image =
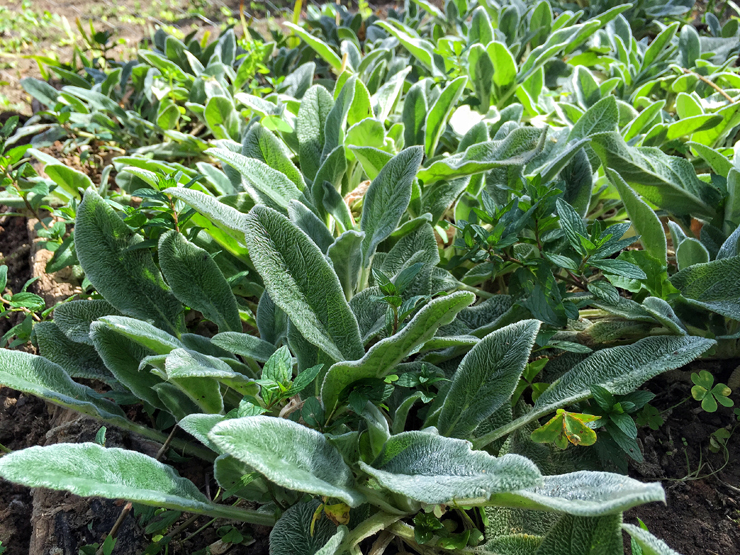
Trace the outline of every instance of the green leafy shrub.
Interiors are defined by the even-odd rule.
[[[49,236],[60,245],[49,269],[78,264],[85,277],[83,297],[56,307],[53,320],[32,328],[40,356],[8,350],[0,352],[0,383],[161,442],[178,427],[171,446],[214,464],[213,475],[224,493],[216,503],[170,466],[139,453],[89,444],[29,448],[0,458],[0,474],[11,481],[271,526],[271,554],[358,553],[362,541],[384,530],[415,549],[457,553],[473,548],[492,553],[622,553],[622,529],[646,552],[672,553],[644,529],[621,524],[621,513],[638,504],[665,499],[662,489],[603,469],[626,470],[627,458],[641,460],[634,417],[655,429],[661,416],[641,387],[647,380],[705,355],[732,356],[737,353],[738,294],[738,167],[733,145],[738,126],[737,23],[711,21],[711,36],[700,36],[692,26],[658,21],[655,36],[637,41],[643,18],[681,15],[680,6],[659,13],[655,5],[592,6],[591,17],[543,2],[509,5],[448,0],[442,10],[422,0],[413,0],[384,20],[328,5],[309,8],[307,26],[290,24],[269,43],[247,30],[241,40],[229,29],[215,41],[180,40],[159,31],[134,62],[85,67],[85,75],[57,66],[50,68],[67,83],[59,90],[33,79],[24,85],[48,109],[5,141],[10,144],[36,132],[31,149],[13,150],[4,195],[20,207],[48,208],[60,227]],[[71,149],[103,143],[116,152],[97,183],[38,149],[56,136]],[[728,401],[725,389],[699,374],[694,397],[707,403]],[[43,161],[45,177],[17,171],[26,154]],[[126,417],[130,405],[141,407],[150,423]],[[79,378],[101,381],[104,394],[78,382]],[[729,435],[713,437],[718,450]]]

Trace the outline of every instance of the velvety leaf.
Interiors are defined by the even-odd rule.
[[[479,113],[486,114],[491,106],[491,93],[493,86],[493,78],[494,74],[493,63],[485,48],[480,44],[475,44],[470,50],[468,57],[469,64],[468,69],[476,96],[480,102],[477,108]]]
[[[104,325],[118,333],[132,340],[157,354],[163,355],[168,354],[172,349],[181,348],[184,346],[177,338],[143,321],[131,318],[120,316],[107,316],[97,320],[96,325]]]
[[[467,83],[467,77],[463,76],[455,79],[449,82],[432,106],[427,116],[425,126],[425,153],[427,157],[432,157],[436,150],[439,140],[454,109]]]
[[[381,122],[385,122],[394,110],[404,86],[406,76],[411,71],[412,67],[406,67],[391,77],[387,82],[382,85],[372,97],[373,111],[376,118]]]
[[[517,66],[514,57],[505,44],[497,41],[488,44],[486,48],[495,69],[493,77],[493,81],[500,90],[505,91],[515,83],[517,74]]]
[[[289,201],[301,198],[301,192],[291,180],[283,173],[256,159],[250,158],[223,148],[209,149],[206,153],[236,169],[247,183],[256,189],[273,203],[286,211]],[[254,199],[256,203],[259,199]]]
[[[582,139],[595,133],[611,131],[616,131],[619,120],[619,114],[617,104],[615,97],[610,95],[602,99],[597,102],[583,114],[573,127],[568,137],[568,141]]]
[[[364,236],[364,232],[358,232],[354,230],[348,230],[334,240],[327,250],[327,256],[331,260],[334,270],[338,277],[344,291],[346,297],[350,299],[356,289],[362,265],[362,259],[361,244]]]
[[[637,526],[625,523],[621,526],[642,549],[642,555],[680,555],[669,547],[666,543],[652,535],[651,533]]]
[[[72,380],[62,367],[42,357],[15,350],[1,349],[0,354],[0,384],[10,388],[31,394],[58,405],[91,416],[125,423],[124,413],[118,406],[107,400],[98,398],[93,390]]]
[[[307,234],[320,249],[325,255],[329,247],[334,242],[334,238],[331,232],[324,222],[323,222],[301,202],[295,201],[291,201],[288,206],[288,214],[291,221],[299,228]]]
[[[59,365],[73,378],[82,378],[99,380],[109,383],[115,383],[113,375],[109,372],[93,347],[89,345],[76,343],[67,337],[59,327],[54,322],[38,322],[33,329],[33,334],[41,356]]]
[[[325,61],[335,70],[338,72],[342,70],[342,60],[340,56],[336,54],[332,48],[321,39],[310,34],[306,30],[299,26],[289,22],[284,22],[283,25],[289,28],[293,32],[299,36]]]
[[[155,407],[165,409],[159,397],[153,388],[163,381],[158,376],[146,371],[140,371],[140,363],[146,357],[152,355],[153,351],[148,349],[101,323],[92,323],[90,335],[98,353],[116,379],[138,397]]]
[[[75,229],[76,252],[87,278],[111,305],[126,315],[153,322],[158,327],[174,334],[184,330],[183,307],[165,284],[159,271],[155,265],[148,249],[129,249],[144,240],[138,235],[134,234],[112,209],[94,190],[90,189],[86,193],[83,201],[78,208]]]
[[[287,488],[317,495],[338,498],[354,508],[364,502],[364,496],[354,489],[354,477],[338,451],[326,439],[323,434],[286,419],[263,416],[254,416],[228,420],[216,425],[209,434],[209,438],[225,452],[248,464],[277,484]]]
[[[230,352],[261,362],[266,362],[276,349],[274,345],[262,339],[245,333],[231,332],[223,332],[216,335],[211,339],[212,343]]]
[[[313,181],[321,164],[321,160],[325,142],[325,126],[328,115],[335,104],[331,94],[323,87],[317,84],[308,89],[301,102],[297,118],[296,134],[299,142],[299,155],[302,173],[309,179]]]
[[[256,159],[286,175],[295,185],[297,189],[301,190],[305,189],[305,183],[301,174],[291,160],[289,151],[282,141],[271,131],[259,124],[251,126],[242,144],[242,155]],[[296,72],[300,71],[305,66],[301,66]]]
[[[257,325],[262,339],[274,345],[279,344],[283,338],[287,336],[288,317],[280,308],[275,305],[267,292],[264,292],[260,298],[257,313]]]
[[[680,290],[683,296],[692,303],[711,311],[736,320],[740,320],[740,292],[737,287],[738,279],[740,279],[740,255],[700,264],[696,264],[685,268],[670,278],[673,285]]]
[[[512,534],[494,537],[480,548],[483,554],[489,553],[492,555],[534,555],[537,549],[542,542],[542,537],[530,534]]]
[[[224,405],[219,385],[219,381],[241,395],[255,395],[259,392],[257,384],[243,374],[233,371],[229,364],[217,358],[184,349],[175,349],[167,355],[164,366],[168,381],[178,386],[203,412],[211,414],[223,413]]]
[[[239,118],[237,113],[231,100],[223,96],[213,96],[207,101],[204,113],[204,117],[209,129],[217,139],[238,139],[239,133]]]
[[[610,180],[617,190],[624,204],[632,225],[640,236],[640,241],[646,251],[660,261],[667,263],[667,249],[666,236],[659,218],[651,208],[629,187],[620,174],[607,168],[606,173]]]
[[[26,77],[21,79],[20,83],[24,90],[35,99],[47,107],[52,108],[56,105],[59,95],[59,91],[44,81],[30,77]]]
[[[637,147],[629,147],[617,132],[611,133],[598,133],[592,136],[591,147],[597,152],[604,166],[617,172],[635,191],[654,204],[678,215],[691,214],[696,216],[713,217],[715,210],[712,205],[719,199],[719,193],[710,185],[699,180],[692,165],[686,159],[666,155],[657,148]]]
[[[593,354],[567,372],[538,397],[533,410],[509,424],[475,440],[476,447],[481,447],[529,422],[546,415],[561,407],[587,399],[591,396],[591,385],[600,385],[615,395],[624,395],[632,392],[649,379],[663,372],[680,367],[697,358],[715,344],[713,340],[696,337],[646,337],[630,345],[603,349]]]
[[[93,187],[93,183],[87,175],[79,171],[61,164],[47,164],[44,168],[44,172],[60,187],[69,193],[73,197],[79,200],[82,198],[80,194],[80,188],[84,193],[88,188]]]
[[[43,447],[33,447],[12,453],[0,458],[0,477],[28,486],[70,491],[76,495],[114,499],[122,498],[146,505],[240,520],[257,524],[270,525],[274,522],[273,515],[213,504],[188,480],[179,476],[175,470],[146,455],[133,451],[115,448],[108,449],[93,443],[59,444]]]
[[[408,147],[418,145],[424,145],[424,127],[428,110],[427,97],[425,89],[428,83],[424,81],[420,81],[411,86],[404,100],[402,118],[404,126],[404,144]]]
[[[622,475],[605,472],[581,471],[573,473],[544,477],[544,484],[512,493],[502,493],[491,498],[489,505],[542,510],[558,511],[581,517],[593,517],[621,513],[635,506],[650,502],[665,501],[665,494],[660,483],[644,483]]]
[[[477,7],[473,12],[469,30],[468,31],[468,44],[472,45],[478,43],[484,45],[484,46],[493,40],[493,31],[490,20],[486,11],[483,7]]]
[[[393,25],[396,21],[392,20],[385,21],[379,20],[374,23],[400,40],[399,41],[425,68],[431,72],[433,77],[443,78],[442,73],[435,63],[434,56],[434,45],[426,40],[415,37],[406,32],[401,24]]]
[[[93,343],[89,335],[91,323],[101,317],[109,315],[121,315],[113,306],[103,300],[91,299],[92,300],[74,301],[59,304],[54,310],[54,322],[72,341],[92,345]]]
[[[470,442],[440,436],[433,433],[413,431],[394,435],[387,441],[383,452],[372,466],[360,461],[360,468],[375,479],[383,487],[421,502],[431,504],[470,504],[469,500],[484,502],[493,495],[541,483],[542,478],[534,463],[519,455],[506,455],[497,459],[482,451],[472,451]]]
[[[436,161],[427,168],[421,169],[417,177],[425,183],[432,183],[439,180],[456,178],[510,166],[523,166],[538,154],[543,148],[546,132],[533,128],[522,127],[514,130],[504,138],[474,145],[470,147],[463,153],[455,154],[444,159]]]
[[[219,454],[223,453],[220,447],[210,440],[208,435],[215,425],[227,419],[225,416],[217,414],[208,414],[194,413],[186,416],[178,422],[178,426],[194,437],[210,449]]]
[[[699,356],[714,344],[712,340],[696,337],[647,337],[631,345],[604,349],[595,353],[577,365],[549,387],[536,401],[534,410],[537,412],[547,406],[562,406],[590,396],[590,391],[586,391],[588,385],[595,384],[600,385],[616,395],[624,395],[633,391],[643,383],[654,376],[687,363]]]
[[[394,157],[382,168],[377,177],[373,180],[364,196],[362,216],[360,224],[361,229],[365,234],[362,244],[363,258],[363,266],[367,268],[378,244],[389,236],[396,228],[411,199],[412,184],[424,153],[420,147],[409,147]]]
[[[693,238],[687,238],[680,242],[676,249],[676,260],[679,271],[680,270],[696,264],[708,263],[710,259],[710,255],[706,247],[698,240]]]
[[[343,143],[344,137],[344,129],[346,125],[349,111],[354,97],[357,78],[354,76],[348,79],[345,83],[336,99],[333,107],[327,116],[325,124],[324,135],[325,139],[321,159],[324,160],[332,151]]]
[[[199,311],[208,319],[216,323],[220,330],[241,331],[241,322],[237,302],[225,277],[208,252],[191,243],[177,231],[173,230],[162,235],[159,242],[159,256],[160,266],[169,285],[177,298],[191,308]]]
[[[715,258],[719,260],[736,256],[740,253],[738,246],[740,239],[740,227],[738,227],[732,233],[722,244]]]
[[[620,526],[621,522],[621,515],[612,515],[597,517],[581,517],[570,515],[564,515],[548,533],[534,555],[623,555],[624,551]]]
[[[358,380],[369,378],[381,378],[387,375],[392,369],[415,349],[431,338],[439,327],[450,323],[458,312],[472,303],[475,296],[466,292],[457,292],[433,300],[419,311],[410,322],[397,333],[376,343],[361,359],[353,362],[341,362],[333,365],[326,374],[321,391],[321,396],[327,415],[333,413],[345,388]]]
[[[209,222],[213,222],[242,244],[244,243],[244,235],[243,228],[246,215],[233,207],[226,204],[211,196],[196,190],[183,188],[168,188],[163,192],[182,201],[191,206],[208,219]]]
[[[335,360],[353,360],[361,357],[364,352],[357,323],[347,303],[339,281],[318,247],[301,231],[282,215],[266,207],[256,206],[246,218],[245,231],[246,241],[254,264],[264,281],[271,300],[286,313],[307,341],[323,350]]]
[[[360,162],[365,173],[369,179],[374,180],[378,175],[382,169],[393,157],[393,155],[377,148],[371,147],[356,147],[352,146],[350,149]]]
[[[437,424],[441,435],[467,439],[479,424],[510,399],[527,362],[541,323],[535,320],[527,320],[495,331],[480,340],[463,359],[454,375]]]
[[[315,513],[321,504],[319,500],[298,503],[289,508],[278,521],[270,533],[270,555],[315,555],[319,552],[336,538],[341,539],[345,535],[338,531],[337,526],[322,514],[312,526]]]
[[[230,492],[235,496],[262,504],[270,503],[273,499],[267,481],[262,477],[257,475],[256,471],[244,463],[229,455],[221,455],[214,461],[214,478],[220,487],[226,492]],[[249,481],[246,485],[243,479],[248,477]]]

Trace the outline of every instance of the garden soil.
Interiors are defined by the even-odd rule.
[[[652,404],[661,410],[683,403],[664,416],[665,424],[655,431],[646,427],[639,430],[645,461],[641,465],[631,464],[630,475],[642,481],[661,481],[666,491],[667,505],[653,503],[635,508],[625,514],[625,521],[636,525],[638,517],[646,524],[650,531],[683,555],[740,555],[740,427],[727,442],[727,451],[714,454],[708,448],[711,434],[719,428],[726,427],[730,429],[738,423],[732,408],[720,407],[718,411],[710,414],[703,411],[697,402],[690,398],[691,373],[706,369],[713,373],[717,381],[728,383],[740,360],[693,362],[689,367],[671,372],[654,379],[645,386],[657,395]],[[737,388],[732,396],[736,406],[740,406],[740,396]]]

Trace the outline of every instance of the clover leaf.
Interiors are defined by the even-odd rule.
[[[728,396],[733,392],[727,385],[720,383],[713,385],[715,379],[710,372],[703,370],[698,373],[692,373],[691,378],[694,385],[691,390],[692,397],[696,400],[701,402],[702,409],[707,412],[715,412],[718,407],[717,403],[730,408],[734,403]]]

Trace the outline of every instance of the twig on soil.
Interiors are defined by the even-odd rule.
[[[158,452],[155,458],[158,460],[164,455],[170,444],[172,440],[177,429],[177,425],[175,425],[164,443]]]
[[[735,493],[738,494],[740,493],[740,488],[731,485],[720,479],[718,479],[719,483],[723,485]]]
[[[173,539],[182,532],[195,522],[201,515],[193,515],[189,518],[182,524],[169,533],[166,537]]]
[[[214,518],[212,519],[202,526],[192,534],[191,534],[181,541],[184,542],[182,543],[189,541],[212,524],[214,522],[218,519]]]

